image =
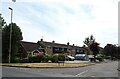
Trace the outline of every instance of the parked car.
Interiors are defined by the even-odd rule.
[[[67,57],[69,61],[74,61],[75,59],[76,58],[70,55],[67,56]]]
[[[95,62],[96,61],[94,57],[94,55],[88,55],[89,59],[91,62]]]
[[[89,58],[87,54],[76,54],[75,56],[75,60],[87,60],[88,62]]]
[[[19,62],[24,63],[28,63],[29,62],[29,58],[27,57],[19,60],[21,61]]]

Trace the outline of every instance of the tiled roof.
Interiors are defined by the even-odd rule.
[[[43,41],[39,41],[37,42],[41,45],[48,46],[58,47],[67,48],[69,46],[70,48],[74,48],[73,47],[77,49],[83,48],[84,47],[70,45],[57,43],[49,42]]]
[[[31,42],[21,41],[21,44],[25,50],[25,51],[29,51],[30,52],[36,49],[40,50],[39,49],[40,46],[36,43]]]

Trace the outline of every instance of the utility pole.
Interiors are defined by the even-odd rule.
[[[9,50],[9,64],[11,61],[11,46],[12,48],[11,44],[12,40],[11,42],[12,36],[12,20],[13,10],[10,6],[9,8],[11,11],[11,20],[10,33],[10,37]]]

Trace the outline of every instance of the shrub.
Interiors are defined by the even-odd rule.
[[[57,63],[58,61],[58,56],[60,55],[56,54],[54,54],[51,56],[51,60],[53,63]]]
[[[20,63],[20,58],[18,57],[14,57],[16,58],[12,59],[12,63]]]
[[[65,61],[65,55],[63,54],[59,54],[58,59],[60,61]]]
[[[51,60],[53,63],[57,63],[59,61],[65,61],[65,55],[63,54],[54,54],[51,56]]]
[[[100,61],[100,62],[104,60],[105,59],[101,56],[99,56],[95,58]]]
[[[33,57],[29,57],[29,61],[32,63],[36,63],[41,62],[39,59],[39,57],[35,56],[31,56]]]
[[[51,60],[51,56],[47,55],[45,55],[43,59],[44,61],[45,62],[49,62],[47,61]]]
[[[42,61],[43,61],[43,59],[44,55],[42,54],[38,54],[38,55],[30,57],[29,58],[29,62],[38,63]]]

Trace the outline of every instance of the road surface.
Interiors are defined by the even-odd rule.
[[[117,70],[118,66],[118,62],[116,61],[110,61],[106,63],[98,63],[95,65],[85,67],[77,68],[25,68],[9,67],[2,67],[2,76],[5,77],[118,77],[118,72]]]

